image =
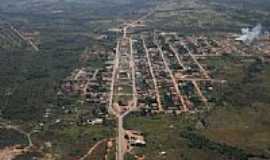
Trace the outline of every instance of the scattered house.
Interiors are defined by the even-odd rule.
[[[103,124],[103,119],[99,118],[95,118],[97,119],[87,120],[87,122],[88,124],[93,125],[98,125]]]
[[[135,146],[139,147],[147,145],[146,144],[146,142],[145,142],[143,134],[140,132],[132,130],[127,130],[125,135],[125,139],[127,140],[129,145],[131,146]]]

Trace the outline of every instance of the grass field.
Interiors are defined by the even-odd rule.
[[[107,138],[113,137],[114,133],[112,129],[110,127],[98,126],[64,126],[54,126],[54,128],[48,128],[46,131],[39,134],[34,135],[34,142],[39,145],[44,145],[44,142],[49,142],[51,143],[51,147],[46,149],[50,153],[51,153],[60,159],[64,159],[71,160],[75,158],[75,159],[87,153],[90,148],[97,142],[102,139]]]
[[[207,118],[207,122],[208,126],[205,130],[200,130],[201,133],[210,139],[221,143],[225,143],[229,145],[238,147],[246,150],[251,153],[257,154],[270,153],[270,133],[270,121],[268,117],[268,114],[270,110],[269,106],[261,104],[257,104],[256,108],[248,108],[226,107],[227,108],[222,107],[218,108],[210,113]]]
[[[173,160],[186,159],[195,160],[200,159],[205,160],[214,159],[218,159],[222,156],[220,154],[210,151],[206,151],[190,147],[187,142],[185,138],[181,137],[181,133],[182,133],[189,129],[194,127],[196,122],[192,117],[192,115],[181,116],[177,117],[173,117],[165,115],[161,115],[152,117],[141,117],[132,115],[127,118],[125,128],[136,129],[143,132],[145,136],[147,144],[145,148],[135,149],[135,153],[140,155],[143,154],[146,156],[146,160],[166,160],[168,159]],[[161,152],[166,152],[166,155],[162,155]]]

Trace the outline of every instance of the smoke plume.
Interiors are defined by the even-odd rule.
[[[248,28],[244,28],[241,30],[242,34],[240,37],[236,38],[236,40],[241,41],[247,44],[250,44],[261,35],[262,31],[262,26],[263,25],[259,24],[257,25],[253,28],[251,30]]]

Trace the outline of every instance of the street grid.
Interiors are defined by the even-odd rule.
[[[176,33],[168,33],[152,31],[148,31],[136,32],[136,28],[144,27],[144,19],[148,16],[145,16],[136,20],[123,24],[120,28],[122,35],[117,40],[114,54],[108,59],[109,63],[104,67],[107,69],[96,70],[91,74],[94,78],[85,82],[83,90],[87,91],[86,96],[91,101],[98,96],[98,100],[93,102],[96,104],[102,102],[102,106],[107,105],[108,113],[116,117],[117,123],[116,152],[115,156],[116,160],[124,160],[126,153],[129,153],[137,142],[126,137],[136,131],[125,129],[123,125],[125,117],[130,113],[138,110],[144,114],[154,114],[165,113],[178,115],[184,113],[194,113],[210,109],[214,102],[217,87],[222,87],[226,80],[215,78],[205,60],[212,57],[218,58],[234,51],[239,51],[241,57],[248,58],[254,57],[254,55],[248,54],[243,50],[236,46],[228,48],[221,40],[217,41],[207,37],[201,36],[181,36]],[[93,89],[97,88],[96,84],[101,84],[103,81],[109,89],[105,92],[98,94],[93,93]],[[141,141],[138,142],[144,144],[143,137],[137,136]],[[103,77],[101,82],[97,77]],[[83,74],[82,69],[78,73]],[[230,41],[228,37],[226,44]],[[91,87],[92,81],[94,81],[93,86]]]
[[[185,40],[181,41],[177,44],[170,42],[170,40],[165,40],[166,37],[154,32],[155,33],[142,34],[134,36],[127,31],[131,27],[136,27],[136,23],[131,21],[132,25],[127,24],[123,28],[123,36],[119,39],[117,44],[112,77],[109,108],[110,112],[116,116],[118,120],[118,130],[116,159],[119,160],[123,160],[125,155],[131,148],[128,141],[124,136],[129,132],[123,126],[123,122],[126,115],[133,111],[141,110],[150,113],[173,113],[178,114],[195,110],[198,104],[207,108],[208,104],[208,100],[202,91],[201,82],[207,82],[208,86],[212,83],[221,83],[225,81],[212,79],[208,72],[193,53],[193,51]],[[200,103],[193,104],[192,95],[196,95],[198,100]],[[179,46],[185,52],[179,53]],[[188,92],[186,88],[191,89]]]

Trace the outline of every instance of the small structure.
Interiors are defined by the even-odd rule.
[[[145,146],[146,144],[146,142],[145,142],[143,134],[140,132],[132,130],[130,130],[126,131],[125,139],[126,138],[127,140],[129,145],[132,146]]]

